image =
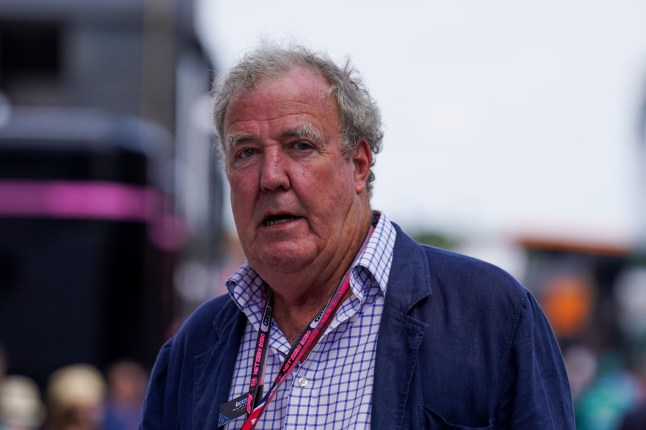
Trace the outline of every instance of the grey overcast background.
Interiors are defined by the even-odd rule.
[[[198,0],[198,25],[211,56],[222,71],[262,39],[287,42],[294,40],[325,51],[340,62],[349,55],[381,107],[385,126],[384,151],[378,156],[373,206],[409,229],[440,229],[460,233],[536,234],[575,240],[630,245],[638,230],[638,117],[646,92],[646,3],[642,0],[588,1],[537,0],[519,1],[490,0],[414,1],[388,2],[371,0],[308,2],[291,0],[255,1]]]

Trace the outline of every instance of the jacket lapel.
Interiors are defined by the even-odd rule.
[[[192,363],[193,369],[193,402],[191,416],[191,428],[214,428],[218,427],[219,407],[228,400],[237,354],[242,337],[245,324],[245,317],[230,300],[215,317],[213,323],[212,339],[208,342],[209,348],[193,357]]]
[[[415,319],[410,314],[417,303],[431,295],[430,274],[423,248],[403,233],[396,224],[397,236],[381,322],[376,356],[372,414],[372,429],[383,430],[401,429],[412,380],[417,362],[417,354],[427,327],[425,322]]]
[[[231,383],[231,379],[233,374],[238,352],[243,335],[246,319],[233,302],[229,302],[227,307],[215,318],[213,325],[216,335],[216,357],[218,371],[217,374],[222,375],[231,375],[231,377],[220,379],[215,392],[215,397],[218,401],[218,405],[227,401],[229,394]],[[221,383],[224,379],[228,383]]]

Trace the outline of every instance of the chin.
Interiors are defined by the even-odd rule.
[[[256,260],[265,270],[282,273],[290,273],[298,271],[308,267],[316,255],[316,252],[308,251],[304,250],[300,247],[296,248],[287,246],[272,246],[259,254]]]

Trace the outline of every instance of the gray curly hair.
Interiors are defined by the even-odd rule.
[[[343,68],[339,67],[325,54],[312,51],[302,46],[296,45],[285,48],[266,44],[246,54],[237,65],[233,67],[222,81],[214,86],[212,94],[214,103],[213,108],[213,117],[220,140],[220,151],[226,154],[224,134],[224,122],[227,111],[232,100],[236,95],[252,90],[258,82],[264,79],[276,77],[289,71],[295,67],[303,67],[323,76],[330,86],[329,91],[335,98],[339,111],[343,140],[342,153],[348,159],[354,154],[361,140],[367,141],[373,156],[381,152],[383,135],[380,110],[368,91],[358,73],[348,59]],[[374,156],[367,184],[368,190],[371,194],[375,176],[372,168],[375,162]]]

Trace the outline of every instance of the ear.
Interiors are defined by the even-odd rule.
[[[367,182],[369,177],[372,160],[372,152],[367,141],[361,140],[358,145],[352,160],[354,165],[354,172],[355,190],[357,194],[361,194],[367,187]]]

